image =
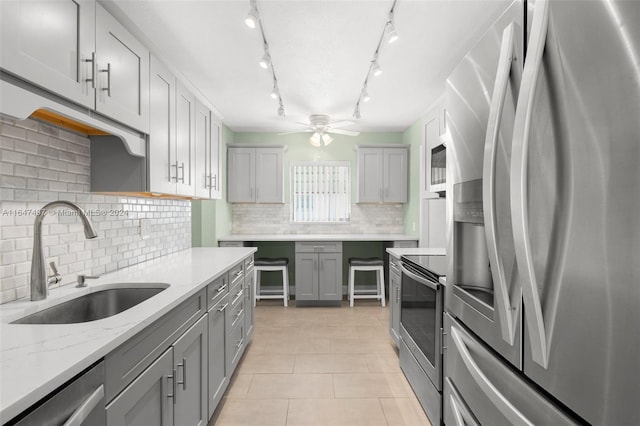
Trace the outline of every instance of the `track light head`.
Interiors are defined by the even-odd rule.
[[[283,106],[281,102],[278,109],[278,116],[283,117],[285,116],[285,111]]]
[[[386,30],[386,39],[387,43],[391,44],[398,40],[399,36],[395,28],[394,21],[394,13],[390,11],[389,15],[389,19],[387,23]]]
[[[266,49],[265,48],[265,52],[261,59],[260,58],[259,65],[264,69],[268,69],[271,62],[271,58],[270,55]]]
[[[381,75],[382,74],[382,70],[376,58],[372,63],[371,68],[371,74],[376,77]]]
[[[363,102],[368,102],[372,99],[371,98],[366,89],[367,88],[363,88],[363,89],[362,93],[361,98]]]
[[[270,95],[273,99],[278,100],[280,96],[279,90],[276,84],[273,88]]]
[[[246,18],[245,19],[245,23],[249,28],[254,29],[257,27],[259,20],[258,12],[257,8],[254,3],[251,8]]]
[[[361,115],[360,110],[358,105],[354,111],[353,116],[356,119],[360,119],[361,117]]]

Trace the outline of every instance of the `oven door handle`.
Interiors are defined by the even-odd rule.
[[[407,269],[402,261],[400,261],[399,264],[402,274],[406,275],[412,279],[423,285],[427,286],[436,291],[439,289],[440,284],[431,281],[412,272]]]

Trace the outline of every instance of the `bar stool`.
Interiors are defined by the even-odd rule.
[[[288,258],[259,258],[254,261],[254,280],[255,284],[254,289],[255,294],[254,301],[254,307],[256,300],[265,299],[283,299],[284,303],[284,307],[288,307],[289,293],[288,270]],[[282,293],[261,294],[260,277],[260,271],[278,271],[282,272],[282,280],[283,284]]]
[[[349,297],[350,307],[354,307],[354,299],[379,299],[383,308],[385,305],[384,264],[382,259],[374,257],[372,258],[363,258],[351,257],[349,260]],[[376,290],[363,290],[361,289],[356,292],[355,285],[355,271],[376,271],[377,281],[377,286]]]

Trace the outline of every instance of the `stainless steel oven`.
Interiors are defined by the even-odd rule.
[[[438,282],[446,268],[444,256],[403,256],[400,263],[401,275],[400,328],[400,365],[432,423],[440,424],[440,407],[442,384],[442,332],[443,310],[443,286]]]

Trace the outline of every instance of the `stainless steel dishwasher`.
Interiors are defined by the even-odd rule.
[[[105,373],[104,360],[91,367],[37,403],[26,411],[7,423],[7,425],[26,426],[106,426],[104,386]]]

